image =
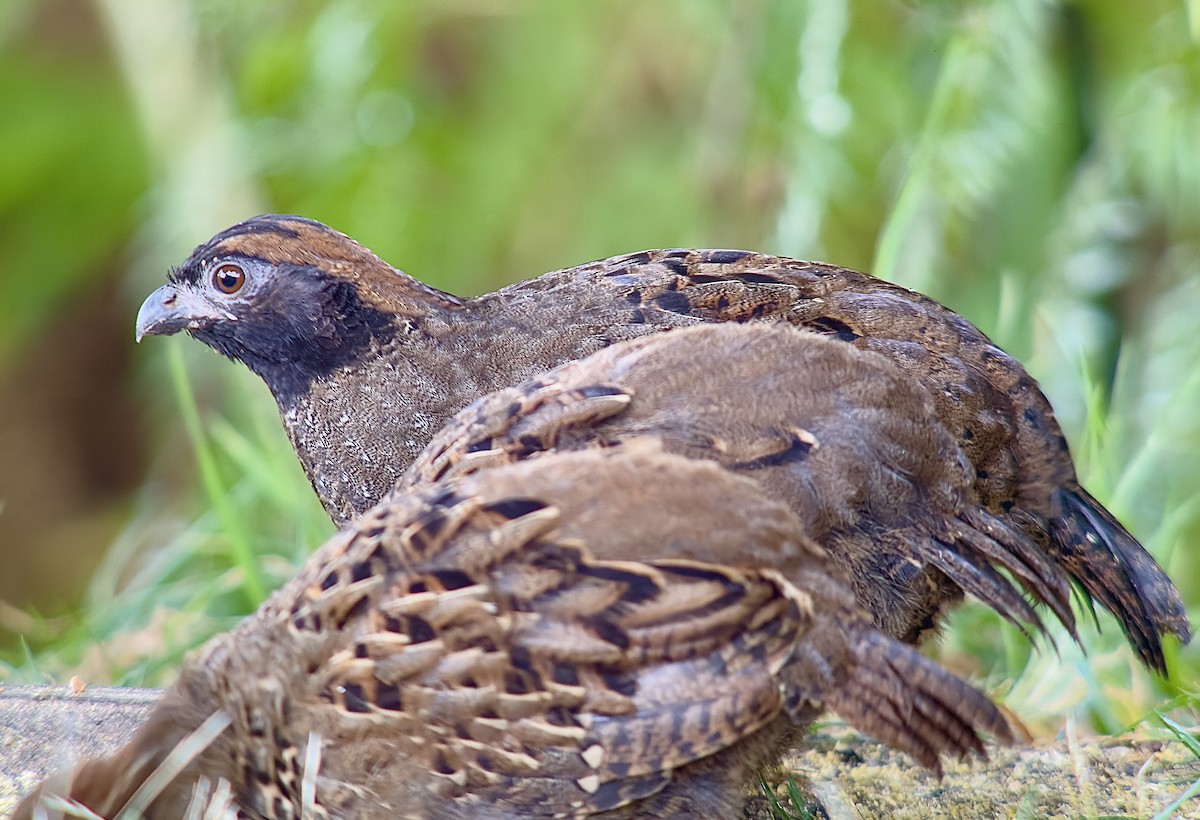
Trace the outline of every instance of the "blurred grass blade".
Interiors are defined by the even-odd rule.
[[[1198,760],[1200,760],[1200,741],[1196,738],[1181,725],[1162,712],[1155,710],[1155,713],[1163,723],[1181,743],[1187,747]]]
[[[1196,757],[1200,760],[1200,742],[1181,725],[1160,711],[1155,710],[1155,713],[1172,734]],[[1154,816],[1153,820],[1168,820],[1188,801],[1200,793],[1200,779],[1197,779],[1192,785],[1160,812]]]
[[[209,502],[216,513],[226,538],[231,562],[244,574],[246,599],[251,608],[255,607],[265,598],[265,587],[255,554],[243,523],[231,504],[227,490],[220,478],[215,459],[204,432],[178,340],[170,340],[168,356],[172,384],[181,410],[186,431],[195,452],[205,492]]]

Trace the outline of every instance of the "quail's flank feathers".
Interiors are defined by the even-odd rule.
[[[242,624],[189,656],[179,678],[124,750],[51,778],[17,809],[17,820],[30,820],[37,803],[52,794],[68,795],[106,818],[131,807],[150,819],[182,817],[203,779],[212,791],[224,780],[239,817],[441,818],[741,816],[745,782],[825,707],[938,772],[940,757],[984,752],[980,731],[1011,742],[1007,721],[986,697],[917,652],[877,632],[788,507],[762,495],[757,484],[711,463],[672,455],[645,441],[610,448],[536,458],[391,495],[312,555],[297,575]],[[770,567],[706,562],[732,540],[753,542],[761,556],[786,555],[796,569],[789,580]],[[150,790],[139,790],[172,755],[182,755],[181,770]],[[189,753],[187,737],[216,728]]]

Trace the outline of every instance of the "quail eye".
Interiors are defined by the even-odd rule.
[[[212,275],[212,281],[217,289],[226,294],[232,294],[241,289],[245,282],[246,276],[242,268],[236,264],[226,263],[216,268]]]

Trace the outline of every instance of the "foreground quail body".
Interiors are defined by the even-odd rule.
[[[276,398],[289,436],[321,500],[336,522],[344,523],[379,500],[449,417],[477,397],[623,340],[690,325],[718,322],[785,321],[884,357],[928,395],[938,419],[970,464],[974,493],[987,512],[1026,532],[1052,562],[1117,617],[1144,664],[1163,671],[1162,635],[1190,639],[1190,625],[1177,591],[1149,554],[1078,482],[1064,437],[1043,394],[1025,370],[968,322],[927,297],[851,270],[742,251],[668,250],[636,253],[550,273],[474,299],[463,299],[435,290],[391,267],[359,244],[319,223],[297,217],[261,216],[232,227],[201,246],[143,306],[138,318],[138,336],[186,331],[225,355],[243,362],[262,377]]]
[[[613,817],[731,817],[740,812],[747,776],[777,755],[781,742],[826,706],[936,771],[940,755],[983,752],[977,730],[1011,741],[1007,723],[987,698],[913,650],[877,632],[787,507],[762,496],[756,484],[709,463],[673,456],[643,442],[602,451],[556,454],[391,496],[338,535],[242,625],[190,656],[178,680],[125,750],[45,783],[16,813],[24,820],[44,794],[66,794],[111,818],[196,727],[217,727],[173,780],[141,798],[136,807],[150,818],[181,818],[200,778],[227,780],[243,817],[449,818],[570,817],[606,812]],[[794,584],[752,559],[786,555]],[[746,550],[740,568],[717,563],[731,548]]]

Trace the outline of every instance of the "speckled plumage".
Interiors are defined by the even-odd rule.
[[[1177,591],[1146,550],[1078,484],[1070,454],[1048,402],[1025,370],[967,321],[927,297],[851,270],[742,251],[708,250],[644,251],[558,271],[474,299],[461,299],[435,290],[396,270],[364,248],[322,224],[296,217],[263,216],[232,227],[196,250],[166,285],[146,300],[138,319],[138,336],[184,330],[261,375],[278,400],[285,426],[315,490],[336,522],[344,523],[382,497],[437,430],[471,400],[622,340],[707,322],[786,321],[886,358],[929,395],[938,419],[970,463],[974,493],[988,512],[1036,540],[1047,558],[1117,617],[1144,663],[1165,670],[1161,639],[1167,633],[1188,641],[1191,628]],[[211,276],[224,263],[244,268],[246,286],[231,296],[216,292]]]
[[[976,497],[968,460],[936,417],[929,395],[884,357],[782,324],[706,325],[624,342],[538,375],[529,382],[488,395],[459,413],[432,441],[399,483],[403,489],[550,452],[609,446],[649,436],[669,451],[692,458],[709,459],[761,483],[769,495],[787,503],[853,586],[858,600],[885,632],[913,643],[935,627],[965,589],[1018,625],[1025,619],[1041,629],[1040,619],[1017,589],[992,566],[1004,568],[1074,631],[1067,574],[1047,559],[1033,540],[987,512]],[[789,556],[757,554],[730,546],[727,560],[747,555],[790,576]]]
[[[42,793],[60,790],[111,818],[178,742],[214,713],[230,724],[144,807],[147,818],[181,818],[197,778],[226,779],[243,817],[334,817],[510,818],[515,817],[731,817],[741,810],[746,779],[825,706],[937,771],[939,757],[984,751],[977,730],[1011,741],[1008,724],[987,698],[913,650],[877,632],[787,507],[762,496],[756,484],[709,463],[666,454],[650,443],[549,456],[394,495],[337,535],[244,624],[190,656],[176,682],[126,749],[51,781]],[[734,543],[762,556],[786,555],[798,569],[790,582],[769,566],[712,564]],[[36,795],[18,809],[17,818],[30,818]]]

